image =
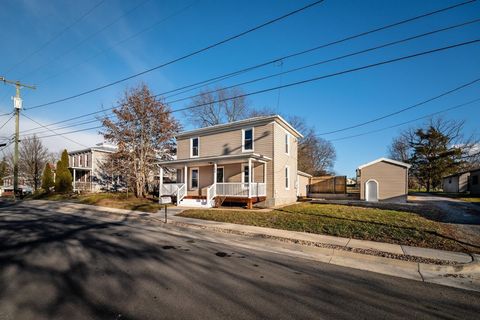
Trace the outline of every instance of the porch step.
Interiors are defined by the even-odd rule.
[[[191,207],[210,208],[212,207],[212,205],[208,203],[206,199],[195,199],[185,198],[183,199],[182,199],[178,205],[178,206]]]

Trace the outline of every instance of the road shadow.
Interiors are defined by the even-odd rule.
[[[174,235],[167,229],[152,231],[144,224],[133,224],[126,226],[120,222],[105,222],[88,216],[86,210],[77,210],[76,215],[52,213],[42,209],[26,209],[19,205],[0,209],[0,319],[130,319],[221,319],[232,318],[255,319],[329,318],[344,319],[356,317],[361,309],[366,317],[369,310],[382,317],[407,317],[412,314],[420,315],[424,318],[440,318],[479,314],[480,306],[473,303],[480,295],[469,293],[467,299],[449,299],[453,296],[463,296],[462,290],[445,288],[433,293],[421,284],[413,281],[396,282],[395,278],[371,275],[345,268],[309,263],[291,258],[281,258],[247,252],[238,252],[218,243],[192,241],[188,236]],[[402,301],[402,307],[398,308],[398,301]]]

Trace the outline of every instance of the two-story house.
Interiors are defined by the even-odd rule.
[[[160,194],[174,196],[179,206],[194,206],[209,207],[227,202],[244,202],[249,209],[255,204],[260,206],[269,207],[291,203],[296,201],[299,194],[299,177],[297,171],[297,141],[303,136],[279,115],[259,117],[183,132],[176,136],[177,144],[177,156],[175,160],[160,162]],[[163,172],[166,167],[177,170],[177,183],[163,183]]]
[[[99,143],[94,147],[69,152],[69,168],[72,173],[73,181],[73,190],[76,192],[80,191],[93,192],[99,192],[106,184],[106,180],[113,180],[112,176],[107,177],[105,176],[111,174],[106,169],[105,163],[107,160],[109,154],[116,152],[117,148],[114,146],[103,143]]]

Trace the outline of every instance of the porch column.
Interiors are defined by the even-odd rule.
[[[248,198],[251,198],[252,190],[251,191],[252,174],[252,162],[251,158],[249,158],[248,163],[248,174],[249,172],[248,179]]]
[[[214,169],[213,176],[213,184],[216,184],[217,182],[217,164],[218,163],[214,162],[213,171]]]
[[[161,197],[162,196],[163,180],[163,168],[161,165],[159,168],[159,202]]]
[[[263,181],[266,185],[267,179],[267,164],[265,161],[263,168],[264,166],[264,172]]]
[[[187,171],[188,169],[186,165],[184,167],[184,182],[186,190],[188,190],[188,176]]]
[[[77,190],[76,189],[76,171],[74,167],[73,169],[73,191]]]

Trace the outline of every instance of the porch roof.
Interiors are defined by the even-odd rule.
[[[225,155],[217,156],[213,156],[193,158],[182,159],[162,161],[156,163],[160,166],[173,166],[186,165],[191,163],[197,165],[204,163],[207,165],[215,162],[218,164],[234,163],[240,160],[246,160],[251,159],[255,161],[262,162],[267,162],[273,160],[270,158],[259,154],[253,153],[245,153],[241,154]]]

